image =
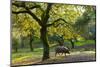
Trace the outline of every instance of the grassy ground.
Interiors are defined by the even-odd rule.
[[[58,63],[65,63],[66,62],[67,63],[72,62],[70,63],[74,62],[78,62],[89,61],[95,61],[96,60],[95,55],[95,51],[81,51],[83,52],[78,51],[76,52],[71,52],[70,56],[69,53],[67,56],[61,55],[57,55],[55,58],[54,53],[55,52],[51,52],[50,55],[50,59],[49,59],[45,61],[41,61],[42,55],[38,54],[35,54],[31,53],[33,54],[29,53],[23,53],[25,54],[21,53],[24,55],[13,59],[12,62],[12,66],[21,65],[28,65],[33,64],[31,65],[38,64],[45,64]]]
[[[77,46],[81,46],[89,44],[93,45],[94,43],[95,45],[95,41],[93,40],[87,40],[83,41],[75,42],[76,47]]]
[[[82,46],[84,46],[86,45],[79,45],[84,43],[83,42],[79,42],[75,43],[75,46],[78,46],[79,49],[81,46],[81,50],[76,48],[77,49],[72,49],[71,52],[71,54],[66,56],[67,57],[63,56],[59,56],[55,57],[54,51],[54,47],[52,45],[50,48],[50,59],[47,60],[43,62],[41,62],[41,60],[43,53],[42,55],[43,49],[41,48],[35,48],[33,52],[30,52],[29,49],[20,49],[19,48],[18,53],[14,53],[13,51],[12,56],[12,65],[24,65],[35,64],[39,64],[52,63],[56,63],[67,62],[71,62],[86,61],[94,61],[95,59],[95,48],[93,48],[90,50],[89,51],[90,47],[88,50],[84,50],[83,51]],[[83,44],[87,44],[95,45],[95,42],[93,41],[88,40],[88,41]],[[87,45],[86,46],[87,47]]]
[[[12,64],[21,64],[19,63],[26,64],[23,62],[29,61],[33,59],[33,61],[37,60],[41,58],[42,58],[42,49],[41,48],[37,48],[36,50],[35,48],[33,52],[28,51],[30,50],[28,49],[20,49],[18,53],[12,53]],[[30,64],[32,62],[26,62]]]

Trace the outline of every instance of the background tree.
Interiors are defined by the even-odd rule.
[[[87,39],[89,39],[90,36],[93,36],[91,35],[95,36],[95,32],[96,32],[95,29],[96,23],[95,25],[96,17],[96,12],[95,14],[96,10],[95,12],[95,6],[90,7],[92,6],[87,6],[83,8],[85,8],[85,11],[82,16],[79,17],[76,22],[74,26],[76,29],[76,30],[79,34]],[[94,35],[93,35],[93,34],[94,34]]]

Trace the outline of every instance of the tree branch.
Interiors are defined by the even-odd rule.
[[[38,5],[36,5],[31,7],[28,9],[40,8],[40,6]]]
[[[47,24],[47,27],[49,27],[55,24],[56,22],[61,21],[62,21],[68,24],[68,25],[72,25],[71,24],[67,22],[67,21],[62,18],[60,18],[58,19],[52,22],[54,23],[50,24]]]
[[[24,8],[25,7],[25,3],[19,4],[13,3],[11,4],[17,7],[23,7]]]
[[[33,13],[29,10],[28,12],[33,18],[34,19],[38,22],[41,27],[42,25],[42,23],[40,19]]]
[[[24,13],[28,13],[28,11],[17,11],[19,12],[12,11],[12,13],[17,14]]]
[[[39,25],[42,26],[42,23],[40,19],[30,10],[28,9],[30,8],[26,7],[24,8],[28,11],[28,15],[29,13],[33,18],[34,19],[38,22]]]
[[[41,7],[40,5],[34,5],[36,6],[28,7],[26,8],[30,9],[39,8],[43,13],[44,11]],[[25,3],[21,4],[12,3],[12,5],[17,6],[15,7],[20,7],[25,8]]]
[[[37,5],[33,6],[27,9],[30,9],[39,8],[43,13],[44,11],[41,7],[40,5]]]
[[[29,10],[27,11],[17,11],[19,12],[12,11],[12,13],[17,14],[23,13],[27,13],[33,17],[33,19],[34,19],[40,24],[38,25],[42,25],[41,20],[33,13]]]
[[[67,21],[61,18],[58,19],[53,22],[57,22],[61,20],[65,22],[66,24],[67,22]]]
[[[52,3],[48,3],[47,6],[47,8],[42,17],[42,21],[45,23],[47,23],[48,20],[50,16],[49,15],[50,10],[52,6]],[[44,17],[43,18],[43,16],[44,16]]]
[[[20,4],[22,5],[13,3],[11,3],[17,7],[23,7],[23,8],[27,10],[25,11],[20,11],[16,12],[12,11],[12,13],[16,14],[23,13],[27,13],[33,17],[33,19],[34,19],[40,24],[38,25],[42,25],[41,21],[33,12],[32,13],[30,9],[38,8],[40,6],[29,7],[31,8],[26,7],[25,4],[26,3]]]

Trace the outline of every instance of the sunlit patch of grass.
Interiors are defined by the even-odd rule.
[[[94,51],[86,51],[82,53],[90,54],[97,53]]]
[[[12,53],[12,63],[22,62],[23,61],[27,61],[29,59],[33,59],[34,60],[42,57],[42,50],[44,49],[40,48],[37,48],[36,50],[35,48],[33,52],[27,51],[27,49],[22,49],[22,51],[16,53]],[[25,51],[24,52],[24,50],[25,50]]]
[[[89,56],[94,55],[95,55],[96,52],[94,51],[81,51],[83,52],[79,51],[75,51],[77,52],[72,52],[71,55],[79,55],[77,54],[84,55],[91,55]]]
[[[13,60],[12,59],[12,63],[20,62],[26,59],[31,58],[31,56],[22,56],[24,57],[16,58]]]
[[[95,41],[93,40],[84,40],[86,41],[81,41],[75,42],[76,47],[77,46],[81,46],[89,44],[93,45],[94,43],[95,45]]]

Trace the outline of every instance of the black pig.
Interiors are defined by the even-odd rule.
[[[55,56],[58,54],[65,54],[66,57],[66,53],[70,54],[69,49],[67,47],[63,46],[57,46],[55,49]]]

